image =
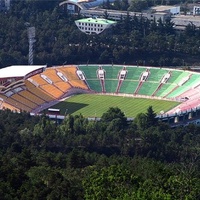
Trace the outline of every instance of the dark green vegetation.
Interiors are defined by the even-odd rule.
[[[43,116],[39,117],[30,117],[29,114],[23,113],[19,114],[8,111],[0,111],[0,196],[2,200],[18,199],[23,200],[37,200],[84,199],[89,200],[93,199],[98,200],[106,199],[119,200],[189,200],[199,199],[200,195],[200,161],[199,157],[200,153],[200,128],[193,125],[183,128],[171,129],[167,124],[162,124],[155,119],[155,114],[151,107],[149,107],[146,114],[141,114],[137,116],[135,122],[128,124],[124,115],[119,108],[111,108],[102,115],[101,121],[89,121],[80,115],[74,116],[69,115],[61,125],[54,123]]]
[[[73,21],[82,16],[71,16],[66,13],[62,13],[58,6],[58,1],[46,1],[49,3],[43,3],[45,1],[13,0],[11,10],[6,13],[0,13],[0,67],[16,64],[28,64],[28,45],[27,32],[25,23],[29,22],[31,26],[35,26],[36,30],[36,40],[34,54],[34,64],[38,64],[59,65],[65,63],[79,64],[82,63],[120,63],[159,66],[174,66],[191,65],[195,62],[199,63],[198,59],[200,54],[199,43],[200,30],[190,24],[183,33],[176,33],[170,21],[156,23],[148,20],[135,18],[131,20],[128,14],[126,19],[118,22],[111,32],[98,35],[86,35],[78,30]],[[160,2],[154,1],[154,3],[162,3]]]
[[[145,112],[150,105],[152,106],[157,114],[160,114],[160,110],[165,112],[171,109],[180,103],[177,102],[160,100],[149,99],[135,98],[129,97],[111,96],[101,95],[87,94],[83,94],[81,95],[77,95],[67,99],[63,102],[61,102],[53,107],[53,108],[57,108],[61,110],[61,114],[66,114],[66,108],[67,110],[67,114],[71,114],[76,115],[81,113],[84,117],[101,117],[103,113],[107,111],[109,107],[118,107],[125,113],[126,117],[134,117],[138,114],[142,112]]]

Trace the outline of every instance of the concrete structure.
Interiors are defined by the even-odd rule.
[[[101,18],[86,18],[84,19],[76,20],[75,22],[80,31],[81,31],[87,34],[99,34],[103,32],[104,30],[109,28],[113,25],[117,23],[114,21],[109,20]]]
[[[200,26],[200,16],[186,15],[177,15],[179,16],[175,16],[171,18],[171,20],[174,24],[174,28],[180,30],[184,30],[187,25],[189,24],[194,25],[199,28]]]
[[[156,7],[152,7],[149,9],[153,12],[151,13],[160,13],[158,12],[165,13],[170,13],[172,15],[176,15],[180,14],[180,6],[154,6]]]

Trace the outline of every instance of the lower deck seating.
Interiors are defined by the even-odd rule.
[[[16,100],[11,97],[10,97],[6,99],[6,103],[7,103],[19,109],[20,110],[21,110],[29,112],[31,111],[31,108]]]
[[[32,93],[43,100],[47,102],[54,100],[54,97],[49,94],[46,92],[45,92],[38,87],[37,87],[33,84],[27,80],[25,82],[26,86],[29,91],[30,92]]]
[[[148,82],[144,82],[138,92],[138,94],[143,95],[151,96],[155,91],[158,87],[160,83],[150,82],[146,81]]]
[[[31,93],[27,90],[24,90],[20,92],[20,95],[28,99],[38,105],[45,103],[45,101],[35,95]]]
[[[46,85],[41,86],[42,89],[56,98],[60,98],[64,93],[60,90],[54,86],[50,84]]]
[[[132,94],[134,93],[137,87],[139,82],[137,81],[132,81],[124,80],[120,88],[119,93]]]
[[[118,83],[120,81],[116,80],[105,80],[105,89],[107,93],[115,93],[117,89]]]
[[[69,83],[65,82],[58,82],[54,84],[55,86],[61,90],[61,91],[66,92],[71,88],[71,85]]]
[[[93,90],[97,92],[102,92],[102,88],[101,85],[100,80],[87,80],[88,85],[89,85],[91,90]]]
[[[23,104],[32,109],[36,108],[37,106],[38,105],[34,103],[27,99],[23,97],[18,94],[14,94],[13,96],[12,94],[12,98],[18,101],[19,102],[23,103]]]

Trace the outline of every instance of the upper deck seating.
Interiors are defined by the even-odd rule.
[[[60,71],[65,74],[70,84],[74,87],[75,87],[83,89],[88,89],[88,88],[84,81],[79,79],[79,78],[76,72],[77,71],[77,67],[75,66],[70,66],[66,67],[61,67],[57,69]]]
[[[141,76],[142,73],[146,71],[146,68],[142,67],[126,67],[127,73],[126,79],[129,80],[127,79],[134,80],[139,80]]]
[[[156,68],[150,68],[150,73],[148,77],[147,81],[160,82],[163,76],[168,73],[168,70],[164,69]]]
[[[57,75],[57,73],[56,69],[52,68],[48,68],[42,73],[45,75],[51,80],[53,81],[53,83],[59,82],[63,80]]]

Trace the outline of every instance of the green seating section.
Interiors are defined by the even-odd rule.
[[[143,95],[151,96],[158,87],[160,83],[151,82],[147,81],[148,82],[144,82],[138,92],[138,94]]]
[[[139,80],[142,73],[146,71],[146,68],[140,67],[126,67],[126,69],[128,72],[126,77],[127,81],[128,79],[131,80]]]
[[[154,69],[156,68],[151,68],[150,71],[150,75],[148,77],[147,81],[151,81],[160,82],[163,76],[168,73],[168,70],[158,68]]]
[[[132,81],[124,80],[120,88],[120,89],[119,93],[132,94],[134,93],[137,87],[139,82],[137,81]]]
[[[124,68],[121,66],[122,67],[118,66],[103,66],[102,69],[104,69],[106,73],[106,79],[114,79],[118,80],[118,76],[119,72],[120,71]]]
[[[186,83],[179,87],[167,96],[167,98],[173,98],[178,96],[185,92],[194,86],[198,83],[200,83],[200,79],[199,75],[195,74],[194,73]]]
[[[118,84],[118,80],[105,80],[105,89],[107,93],[115,93],[117,89]]]
[[[101,85],[100,80],[87,80],[87,82],[91,90],[93,90],[97,92],[102,92],[102,88]]]
[[[163,97],[164,97],[176,87],[176,85],[170,84],[166,83],[168,84],[164,84],[161,88],[156,94],[156,96]]]
[[[95,65],[97,66],[92,66],[88,65],[90,66],[79,66],[79,69],[84,72],[85,75],[87,80],[92,79],[97,79],[97,71],[99,68],[99,66]]]
[[[200,76],[197,74],[192,74],[187,71],[175,70],[171,70],[171,75],[167,83],[163,84],[161,88],[156,92],[155,96],[160,97],[174,98],[185,92],[191,88],[195,85],[200,84]],[[119,91],[119,93],[134,94],[135,91],[139,83],[140,78],[142,73],[146,71],[147,67],[126,66],[127,74],[126,79],[123,81]],[[156,90],[159,86],[160,82],[164,75],[168,73],[170,69],[156,68],[148,68],[150,73],[147,80],[142,85],[137,94],[151,96]],[[104,69],[106,73],[105,80],[104,79],[105,87],[105,91],[108,93],[114,93],[117,91],[118,81],[119,83],[118,76],[119,72],[123,69],[123,66],[102,65],[102,69]],[[102,92],[101,84],[97,77],[97,70],[99,69],[99,65],[79,65],[79,69],[83,71],[86,77],[86,80],[91,89],[97,92]],[[191,74],[190,78],[183,86],[177,87],[178,85],[184,78],[189,76]]]
[[[185,77],[189,75],[189,72],[181,71],[171,71],[171,76],[167,82],[168,83],[172,83],[177,84]]]

